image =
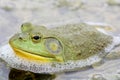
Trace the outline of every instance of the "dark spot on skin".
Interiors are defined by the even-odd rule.
[[[78,52],[77,56],[81,56],[83,54],[79,53]]]

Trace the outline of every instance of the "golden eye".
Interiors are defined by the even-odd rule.
[[[34,34],[36,35],[32,35],[32,37],[31,37],[33,42],[40,42],[41,38],[42,37],[38,34]]]

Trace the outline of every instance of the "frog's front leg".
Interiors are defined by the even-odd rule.
[[[120,59],[120,45],[119,45],[116,47],[107,54],[102,60],[102,57],[100,61],[93,64],[92,65],[93,68],[99,67],[100,65],[104,63],[104,61],[111,60]]]
[[[100,57],[98,55],[99,61],[96,62],[91,65],[93,67],[91,68],[96,68],[100,66],[104,63],[104,60]]]
[[[119,59],[120,57],[120,45],[116,47],[112,50],[110,52],[106,57],[107,60]]]
[[[101,60],[100,61],[93,64],[92,63],[92,68],[94,68],[94,69],[102,65],[104,62],[105,61]]]
[[[110,25],[109,24],[101,23],[88,22],[85,22],[85,24],[87,24],[92,27],[97,29],[99,31],[106,34],[113,33],[115,33],[116,29]]]

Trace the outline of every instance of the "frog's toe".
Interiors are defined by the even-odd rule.
[[[100,61],[93,64],[92,65],[92,66],[94,69],[102,65],[104,62],[105,61],[101,60]]]
[[[115,59],[119,59],[120,57],[120,46],[116,48],[111,51],[106,57],[106,59],[110,60]]]

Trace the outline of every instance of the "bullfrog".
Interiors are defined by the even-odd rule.
[[[51,28],[48,28],[42,25],[41,26],[37,26],[30,23],[25,23],[21,25],[21,32],[16,34],[10,38],[9,42],[10,46],[8,45],[2,48],[1,50],[6,50],[6,52],[2,51],[0,51],[4,53],[1,53],[1,58],[7,62],[11,67],[22,70],[30,71],[36,73],[55,73],[60,72],[73,71],[82,69],[86,67],[93,66],[98,63],[104,61],[105,58],[110,52],[112,50],[120,44],[120,37],[114,36],[108,32],[102,29],[101,26],[94,25],[90,25],[86,23],[83,23],[67,24]]]

